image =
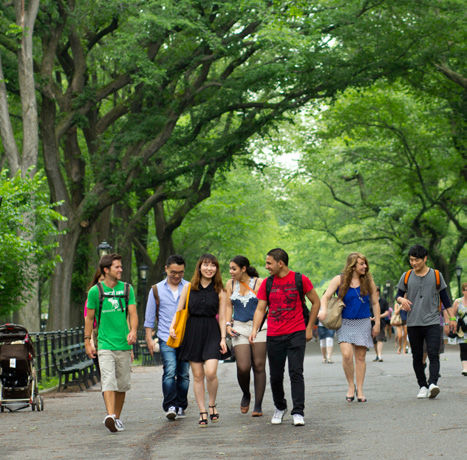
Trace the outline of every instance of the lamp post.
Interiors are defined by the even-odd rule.
[[[143,284],[143,296],[144,298],[146,294],[146,290],[147,276],[149,267],[147,265],[143,264],[139,267],[139,274]]]
[[[391,284],[390,280],[387,280],[385,284],[386,291],[387,295],[386,299],[388,302],[389,304],[389,299],[391,296]]]
[[[99,259],[100,260],[104,255],[109,254],[112,249],[112,246],[105,241],[102,241],[97,247],[97,251]]]
[[[459,265],[455,267],[455,272],[457,277],[458,285],[458,295],[459,299],[462,295],[461,288],[461,276],[463,268]]]

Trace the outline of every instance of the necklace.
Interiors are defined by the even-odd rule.
[[[356,292],[357,295],[359,299],[363,304],[364,302],[364,301],[361,296],[357,290],[357,288],[353,287],[352,287]]]

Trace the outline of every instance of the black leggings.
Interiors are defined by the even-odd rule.
[[[467,361],[467,343],[460,343],[460,360],[463,361]]]
[[[266,342],[263,343],[259,342],[252,346],[247,344],[243,344],[235,346],[235,356],[237,367],[237,378],[243,394],[241,406],[245,407],[249,405],[251,397],[250,392],[250,379],[251,369],[253,369],[254,379],[255,395],[254,412],[262,412],[262,403],[265,391],[266,383],[266,374],[265,370],[266,354]]]

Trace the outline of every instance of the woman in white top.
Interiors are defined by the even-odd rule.
[[[266,384],[265,364],[266,360],[266,332],[267,326],[265,322],[256,338],[254,346],[250,344],[248,339],[252,330],[253,318],[258,302],[256,295],[262,282],[255,268],[250,266],[249,260],[243,256],[236,256],[230,262],[230,272],[232,279],[226,283],[227,299],[226,317],[227,332],[232,338],[232,343],[234,348],[237,367],[237,379],[243,394],[240,405],[240,409],[243,414],[248,413],[251,399],[250,386],[250,378],[251,370],[253,368],[255,393],[255,401],[252,416],[257,417],[262,416],[262,405]]]

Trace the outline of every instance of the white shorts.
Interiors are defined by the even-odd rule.
[[[122,351],[118,350],[99,350],[98,355],[101,378],[101,386],[102,392],[107,391],[125,392],[131,389],[131,350],[126,350]]]
[[[252,329],[253,321],[243,322],[235,320],[234,323],[233,329],[240,334],[238,337],[232,337],[232,344],[234,347],[238,345],[249,345],[249,337],[251,333]],[[266,342],[267,324],[266,320],[261,329],[262,330],[256,334],[255,343],[259,343]]]

